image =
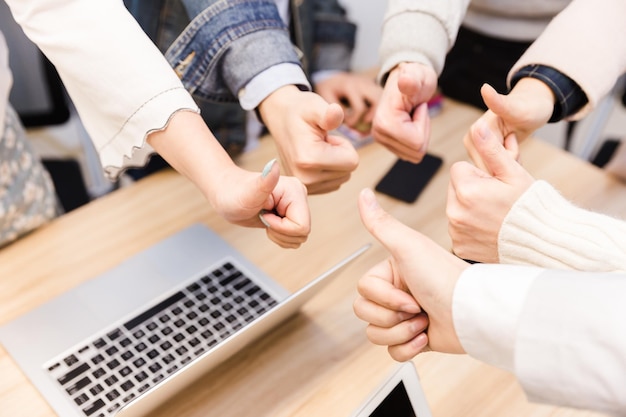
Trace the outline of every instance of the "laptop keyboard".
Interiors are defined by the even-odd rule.
[[[278,303],[275,299],[256,284],[229,260],[201,278],[179,290],[174,294],[132,318],[107,330],[80,344],[73,350],[60,355],[45,365],[49,373],[85,416],[105,417],[113,414],[120,408],[176,372]]]

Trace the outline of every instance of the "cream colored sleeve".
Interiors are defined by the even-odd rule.
[[[469,0],[427,0],[423,1],[405,0],[389,0],[382,27],[381,45],[379,49],[381,68],[378,77],[380,81],[389,71],[402,62],[416,62],[431,66],[439,75],[442,71],[446,54],[455,42],[459,27],[467,9]]]
[[[510,71],[508,81],[521,68],[527,65],[540,64],[552,67],[567,75],[579,85],[587,96],[589,103],[570,119],[580,119],[596,106],[601,98],[608,94],[619,76],[626,71],[626,43],[622,41],[626,36],[626,26],[623,21],[626,14],[626,2],[622,0],[605,0],[600,4],[594,0],[573,0],[571,4],[555,17],[541,35],[527,50]]]
[[[455,329],[462,345],[469,355],[487,363],[513,372],[530,401],[600,411],[616,416],[625,416],[626,398],[623,393],[626,385],[626,334],[623,330],[626,311],[623,295],[626,290],[626,275],[615,273],[584,272],[495,264],[475,264],[464,270],[457,283],[453,299],[453,316]]]
[[[453,299],[453,318],[455,330],[463,348],[470,356],[494,366],[513,372],[515,367],[515,347],[518,327],[526,296],[535,278],[543,272],[543,268],[510,265],[477,263],[464,270],[455,287]]]
[[[37,45],[56,67],[67,90],[100,156],[101,162],[107,174],[114,178],[123,167],[143,164],[153,149],[144,141],[150,132],[164,128],[174,113],[180,110],[198,111],[195,103],[163,56],[128,12],[121,1],[61,0],[7,0],[8,4],[15,19],[21,26],[28,37]]]
[[[498,238],[499,262],[532,265],[548,268],[577,270],[595,272],[603,272],[626,271],[626,222],[606,215],[585,210],[576,206],[564,198],[551,185],[544,181],[536,181],[516,202],[503,221]]]

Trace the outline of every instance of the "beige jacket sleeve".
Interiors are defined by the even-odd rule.
[[[500,263],[507,264],[533,265],[548,268],[601,272],[626,271],[626,221],[598,213],[585,210],[572,204],[547,182],[539,180],[535,182],[515,203],[503,221],[498,238],[498,251]]]
[[[454,43],[462,20],[466,12],[470,0],[389,0],[382,27],[381,43],[379,51],[381,62],[381,68],[379,74],[379,80],[383,79],[388,72],[401,62],[418,62],[432,67],[439,75],[442,71],[446,54]]]
[[[555,17],[542,34],[531,46],[509,72],[509,81],[514,73],[526,65],[540,64],[552,67],[566,74],[578,84],[587,95],[589,103],[576,114],[571,119],[581,118],[597,105],[598,101],[610,91],[618,77],[626,71],[626,31],[624,20],[626,16],[626,2],[622,0],[606,0],[599,2],[595,0],[575,0]]]
[[[161,53],[145,34],[120,1],[62,0],[6,0],[15,19],[21,26],[28,37],[37,45],[56,67],[98,152],[103,166],[108,175],[113,177],[126,166],[141,165],[153,150],[145,141],[148,133],[165,127],[173,114],[179,110],[197,111],[197,106]]]

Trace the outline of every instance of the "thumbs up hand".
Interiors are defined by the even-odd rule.
[[[464,259],[469,259],[481,262],[497,263],[499,259],[497,246],[499,231],[506,216],[516,201],[533,183],[534,179],[515,159],[511,152],[504,147],[502,136],[498,137],[483,120],[479,119],[472,127],[468,133],[477,156],[483,162],[485,171],[467,162],[457,162],[451,168],[446,212],[449,220],[449,233],[452,240],[454,253]]]
[[[484,84],[481,89],[481,94],[488,109],[479,120],[486,123],[489,128],[502,140],[500,141],[516,160],[519,156],[519,150],[518,143],[524,140],[549,121],[554,108],[555,98],[551,90],[544,82],[534,78],[525,77],[521,79],[509,93],[505,95],[499,93],[488,84]],[[464,138],[464,144],[474,164],[480,168],[485,169],[484,163],[481,159],[480,154],[475,147],[470,132]]]
[[[389,354],[397,361],[407,361],[422,351],[431,350],[452,353],[464,353],[455,331],[452,318],[452,300],[454,288],[461,273],[468,265],[420,233],[399,222],[379,206],[372,191],[366,188],[359,197],[359,209],[362,221],[367,229],[390,253],[389,258],[370,269],[358,282],[359,297],[355,300],[353,308],[357,317],[369,323],[366,332],[370,341],[375,344],[388,346]]]

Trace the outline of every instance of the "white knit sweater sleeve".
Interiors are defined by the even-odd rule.
[[[446,54],[454,43],[462,20],[466,12],[469,0],[426,0],[422,1],[406,0],[389,0],[383,23],[380,49],[379,49],[381,64],[379,79],[401,62],[416,62],[431,66],[439,74],[442,70]]]
[[[626,271],[626,222],[606,215],[585,210],[576,206],[567,200],[545,181],[536,181],[518,200],[511,209],[504,220],[498,238],[499,262],[504,263],[534,265],[547,268],[570,269],[601,272]]]

